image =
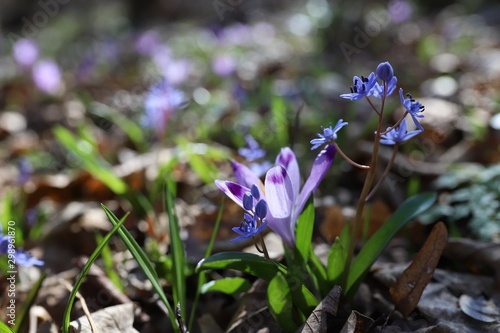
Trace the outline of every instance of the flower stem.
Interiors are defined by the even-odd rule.
[[[367,197],[369,193],[374,180],[378,156],[378,152],[380,144],[380,136],[384,111],[385,99],[387,92],[387,83],[384,81],[384,92],[380,112],[377,112],[379,119],[375,135],[374,142],[370,164],[365,182],[356,207],[356,214],[352,225],[349,244],[349,247],[341,281],[344,288],[345,289],[347,283],[349,271],[354,253],[357,238],[362,222],[362,216]]]
[[[259,233],[259,239],[262,246],[262,250],[258,245],[258,240],[254,238],[254,242],[255,246],[260,253],[263,253],[266,259],[270,260],[270,256],[269,256],[268,252],[262,233]]]
[[[376,192],[380,186],[387,176],[390,170],[391,169],[397,155],[399,144],[399,142],[396,142],[394,146],[393,153],[390,160],[385,169],[384,172],[381,177],[368,195],[365,201],[369,201],[371,198]]]
[[[369,169],[370,167],[371,166],[362,165],[355,162],[350,159],[340,148],[335,141],[332,141],[332,143],[335,147],[336,148],[338,153],[349,163],[354,166],[363,169]]]

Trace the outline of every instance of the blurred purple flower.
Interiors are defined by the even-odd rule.
[[[150,30],[143,33],[137,38],[135,43],[135,47],[138,53],[142,55],[153,55],[155,51],[160,45],[160,41],[158,31]]]
[[[246,25],[241,23],[239,23],[226,27],[220,31],[218,35],[219,39],[222,43],[234,46],[240,46],[247,45],[251,40],[251,32],[250,28]]]
[[[261,163],[251,163],[249,166],[250,170],[256,175],[259,177],[260,177],[266,173],[272,166],[272,164],[271,162],[266,160]]]
[[[32,73],[32,77],[35,84],[42,92],[53,95],[57,93],[60,89],[62,85],[62,75],[58,65],[54,60],[41,60],[35,63],[33,67]]]
[[[174,114],[176,110],[180,108],[186,104],[185,94],[169,83],[169,81],[163,78],[149,89],[144,102],[145,112],[143,116],[143,124],[148,127],[154,129],[158,135],[162,136],[164,134],[168,120]]]
[[[370,96],[372,93],[372,89],[376,83],[378,77],[373,72],[367,77],[361,76],[361,78],[354,76],[353,80],[353,84],[350,88],[351,93],[345,94],[340,95],[340,97],[348,99],[355,101],[360,99],[364,97]]]
[[[232,74],[236,71],[236,63],[232,57],[228,55],[220,55],[213,58],[211,66],[214,73],[222,77],[228,76]]]
[[[18,173],[17,181],[19,184],[23,184],[27,182],[30,178],[32,176],[33,170],[33,169],[29,161],[25,158],[22,158],[17,161],[17,165],[19,170],[19,175]]]
[[[15,265],[28,266],[32,266],[37,265],[39,266],[44,265],[44,262],[33,257],[26,253],[20,249],[15,249],[14,245],[16,244],[10,235],[3,235],[1,228],[0,229],[0,255],[4,255],[9,254],[9,243],[15,251],[13,253],[15,261]]]
[[[402,23],[410,19],[413,13],[413,10],[411,5],[408,1],[404,0],[393,0],[389,2],[388,6],[388,10],[392,21],[397,24]]]
[[[37,59],[39,54],[39,49],[37,43],[30,39],[19,39],[13,46],[13,57],[17,64],[23,68],[28,68],[32,66]]]
[[[247,147],[243,147],[238,149],[238,153],[243,157],[249,161],[254,161],[262,158],[265,156],[266,152],[267,151],[262,148],[261,148],[257,141],[249,134],[245,136],[245,140],[247,144]]]

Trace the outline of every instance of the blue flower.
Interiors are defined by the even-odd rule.
[[[33,257],[23,251],[17,248],[14,253],[14,259],[16,265],[27,266],[39,265],[40,266],[44,264],[44,262]],[[3,235],[0,229],[0,255],[8,254],[9,248],[9,244],[13,244],[11,239],[13,237],[9,235]]]
[[[147,94],[144,102],[145,112],[143,116],[143,123],[146,127],[153,128],[160,136],[164,134],[168,120],[174,114],[176,110],[182,107],[186,104],[186,99],[184,93],[172,86],[164,77],[150,88]]]
[[[254,161],[264,157],[266,154],[266,150],[262,149],[256,140],[250,135],[246,135],[245,138],[248,148],[244,147],[238,149],[238,153],[249,161]]]
[[[406,119],[403,119],[398,127],[395,128],[383,135],[381,137],[380,143],[388,145],[393,145],[397,143],[401,143],[417,135],[424,130],[417,130],[407,133],[407,128]],[[389,128],[386,129],[389,130]]]
[[[403,90],[401,87],[399,93],[400,95],[400,99],[402,104],[405,108],[412,118],[415,124],[419,130],[423,131],[423,128],[416,118],[423,118],[424,116],[418,113],[425,111],[425,107],[419,102],[414,100],[410,94],[406,94],[407,98],[404,98]]]
[[[252,216],[244,212],[244,221],[241,222],[240,227],[235,227],[231,229],[236,232],[242,236],[232,239],[231,242],[237,241],[249,238],[257,234],[263,230],[267,225],[267,221],[263,220],[261,226],[257,227],[257,215]]]
[[[329,127],[325,128],[322,127],[323,131],[323,134],[317,133],[318,138],[312,140],[309,142],[313,145],[311,149],[312,150],[313,150],[321,146],[321,145],[330,143],[332,141],[337,139],[337,132],[344,126],[348,124],[348,122],[343,122],[343,119],[340,119],[337,123],[333,129],[332,130],[331,123]]]
[[[384,93],[384,84],[379,84],[377,81],[370,92],[370,95],[372,95],[377,98],[382,98]],[[391,95],[394,91],[396,87],[397,81],[397,77],[395,76],[394,75],[388,83],[387,93],[386,96],[387,96]]]
[[[344,94],[340,95],[340,97],[348,99],[355,101],[360,99],[366,96],[371,96],[371,91],[377,80],[377,76],[372,72],[368,77],[361,76],[361,78],[354,76],[353,81],[353,86],[350,87],[351,93],[349,94]]]

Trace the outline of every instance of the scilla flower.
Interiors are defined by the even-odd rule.
[[[318,138],[311,140],[310,142],[313,146],[312,145],[311,150],[313,150],[321,146],[321,145],[330,143],[332,141],[337,139],[337,133],[343,126],[348,125],[348,123],[343,121],[343,119],[340,119],[337,123],[333,129],[332,130],[331,123],[329,127],[325,128],[322,127],[323,131],[323,134],[317,133]]]
[[[397,143],[401,143],[423,132],[422,130],[417,130],[407,133],[407,128],[406,119],[403,119],[398,127],[395,128],[383,135],[381,137],[380,143],[388,145],[393,145]],[[386,129],[389,130],[390,128]]]
[[[423,127],[421,125],[418,121],[417,118],[423,118],[424,116],[419,113],[424,112],[425,108],[420,102],[414,100],[410,94],[406,94],[406,98],[404,98],[403,89],[401,88],[399,92],[402,105],[405,107],[406,111],[412,118],[415,124],[419,130],[423,131]]]

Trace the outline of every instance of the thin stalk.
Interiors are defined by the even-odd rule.
[[[369,201],[371,198],[376,192],[380,186],[387,176],[390,170],[391,169],[397,155],[399,144],[399,142],[396,142],[394,146],[393,153],[390,160],[385,169],[384,172],[379,180],[367,197],[365,201]]]
[[[386,134],[401,124],[402,121],[408,113],[407,110],[402,117],[392,126],[385,131],[379,134],[384,135]]]
[[[375,174],[378,157],[378,152],[380,144],[380,136],[383,118],[385,99],[387,92],[387,83],[384,81],[384,94],[382,100],[381,109],[379,113],[379,119],[375,136],[371,160],[366,179],[361,193],[356,208],[356,214],[353,223],[347,256],[341,281],[343,286],[345,286],[347,281],[348,276],[355,248],[356,241],[362,222],[362,215],[366,201],[366,199],[369,193],[375,177]]]
[[[335,147],[336,148],[338,153],[349,163],[354,166],[363,169],[368,169],[371,167],[365,165],[359,164],[351,160],[340,148],[335,141],[332,141],[332,143]]]

